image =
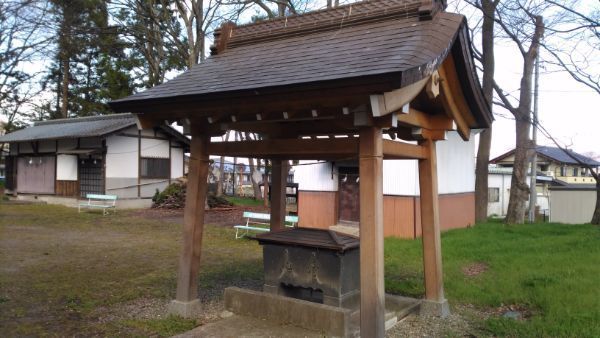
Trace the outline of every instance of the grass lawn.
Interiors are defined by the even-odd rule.
[[[233,285],[260,289],[262,282],[262,264],[260,248],[254,241],[235,240],[232,228],[206,225],[200,280],[200,297],[206,310],[197,322],[164,315],[167,303],[174,296],[181,227],[170,218],[145,217],[138,212],[119,211],[116,215],[105,216],[95,213],[81,213],[65,207],[38,205],[9,205],[0,203],[0,336],[80,335],[127,336],[168,336],[217,319],[222,307],[222,288]],[[442,235],[446,295],[452,305],[467,304],[487,316],[470,319],[483,335],[541,337],[546,336],[599,337],[600,331],[600,229],[592,226],[540,225],[505,226],[499,223],[487,223],[469,229],[453,230]],[[423,294],[421,242],[388,238],[385,243],[386,287],[389,292],[419,297]],[[526,312],[528,318],[524,320],[503,319],[500,315],[508,305]],[[472,276],[463,270],[473,266],[478,267]]]
[[[600,228],[589,225],[536,224],[530,225],[507,226],[497,222],[478,225],[472,228],[449,231],[442,235],[443,264],[446,296],[452,304],[467,303],[488,311],[504,306],[513,305],[530,313],[531,317],[525,320],[508,319],[498,315],[492,315],[481,323],[483,332],[494,336],[533,337],[600,337]],[[411,241],[388,238],[385,243],[385,261],[386,289],[390,292],[419,296],[424,293],[420,241]],[[475,265],[488,267],[486,271],[469,277],[462,269]]]

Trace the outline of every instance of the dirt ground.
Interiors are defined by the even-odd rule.
[[[229,285],[255,289],[262,287],[262,269],[261,251],[256,242],[249,240],[235,240],[231,224],[240,221],[243,210],[207,214],[220,226],[206,225],[202,255],[202,269],[199,279],[199,296],[204,305],[202,315],[195,322],[166,316],[166,306],[175,294],[178,255],[181,247],[181,212],[119,212],[115,215],[104,216],[94,212],[78,214],[76,209],[46,205],[14,205],[0,204],[0,337],[29,336],[169,336],[218,319],[218,314],[223,311],[222,296],[224,288]]]
[[[182,211],[165,210],[124,211],[106,217],[94,212],[78,214],[75,209],[45,205],[0,205],[0,336],[170,336],[219,320],[224,309],[222,299],[223,291],[228,285],[260,290],[262,283],[262,261],[260,247],[252,240],[235,240],[232,225],[242,223],[242,212],[248,210],[264,212],[264,207],[238,207],[228,211],[207,211],[202,258],[202,267],[199,279],[199,297],[203,304],[203,311],[196,321],[166,316],[167,305],[175,294],[177,264],[181,241]],[[461,314],[466,311],[460,310],[444,321],[432,318],[408,317],[388,333],[387,337],[408,337],[472,336],[471,321]]]
[[[241,224],[245,221],[242,216],[244,211],[251,211],[255,212],[268,213],[269,209],[263,206],[235,206],[228,210],[206,210],[205,217],[205,223],[214,225],[230,227],[237,224]],[[141,217],[147,219],[159,219],[165,221],[183,224],[183,210],[163,209],[145,209],[131,212],[131,216]]]

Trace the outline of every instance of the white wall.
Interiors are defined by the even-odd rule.
[[[183,157],[184,155],[183,148],[171,148],[171,178],[178,178],[183,176]]]
[[[299,190],[312,191],[338,191],[338,181],[337,168],[333,173],[333,179],[332,176],[332,165],[329,161],[328,163],[322,163],[307,165],[299,165],[294,167],[294,179],[295,183],[299,183]],[[313,163],[316,161],[301,161],[300,164]]]
[[[488,216],[496,215],[497,216],[502,216],[506,215],[509,200],[509,196],[511,179],[511,175],[503,174],[489,174],[488,179],[488,188],[499,188],[499,202],[488,202]]]
[[[106,139],[107,150],[106,159],[106,177],[125,178],[138,178],[138,139],[136,138],[123,136],[111,136]]]
[[[437,142],[438,184],[439,194],[446,194],[470,192],[474,191],[475,174],[474,139],[464,142],[456,132],[449,132],[447,140]],[[387,195],[393,195],[412,196],[419,195],[418,161],[414,160],[383,160],[383,193]],[[331,163],[314,165],[303,165],[295,167],[295,182],[300,184],[299,190],[322,191],[337,191],[337,170],[334,170],[333,180],[331,174]]]
[[[141,141],[141,157],[167,158],[169,157],[169,141],[167,140],[154,139],[142,138]]]
[[[78,178],[78,157],[75,155],[57,155],[57,180],[67,180],[76,181]]]

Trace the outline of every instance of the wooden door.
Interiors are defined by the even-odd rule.
[[[26,156],[24,157],[19,157],[17,165],[17,192],[22,193],[49,194],[54,194],[55,178],[55,156]]]
[[[339,218],[340,222],[349,222],[358,224],[360,217],[359,181],[357,183],[358,175],[358,168],[339,168]]]

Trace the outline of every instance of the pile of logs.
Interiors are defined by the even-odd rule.
[[[180,180],[167,186],[161,193],[157,190],[153,198],[152,208],[165,209],[182,209],[185,205],[186,180]],[[207,198],[207,204],[210,209],[229,209],[233,204],[223,197],[219,197],[209,194]]]

